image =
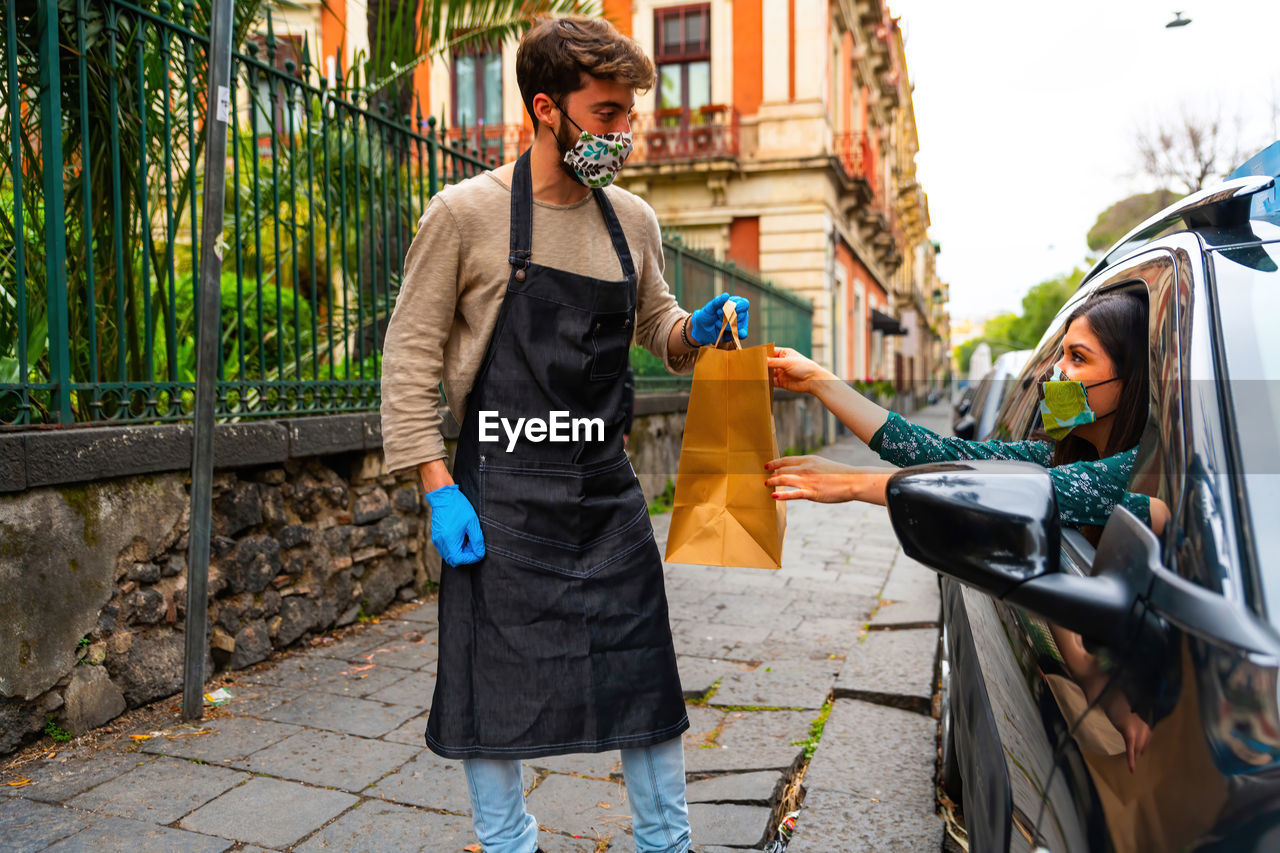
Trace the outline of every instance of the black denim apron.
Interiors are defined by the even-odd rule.
[[[533,206],[528,151],[517,160],[512,185],[510,279],[491,342],[469,398],[454,462],[454,479],[479,514],[487,555],[476,565],[442,568],[438,674],[426,735],[429,749],[447,758],[513,758],[647,746],[671,740],[688,727],[670,630],[661,563],[643,495],[622,445],[624,375],[634,323],[638,280],[621,226],[602,189],[593,190],[625,278],[606,282],[530,262]],[[498,426],[497,441],[480,441],[480,413],[492,412],[514,425],[519,418],[601,419],[602,429],[579,428],[577,440],[558,442],[521,437],[509,451],[507,431]]]

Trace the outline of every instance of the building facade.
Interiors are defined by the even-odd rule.
[[[948,374],[947,288],[936,274],[937,245],[930,240],[927,196],[916,179],[915,157],[919,147],[901,29],[882,0],[603,0],[604,15],[643,46],[658,68],[658,85],[636,99],[635,150],[619,183],[650,201],[663,225],[692,246],[710,251],[812,301],[814,306],[814,357],[846,379],[891,379],[901,391],[921,396]],[[451,137],[499,161],[509,159],[530,142],[533,131],[515,83],[514,42],[485,50],[437,58],[412,70],[424,114],[435,116]],[[363,5],[348,0],[293,12],[299,22],[309,14],[326,63],[341,49],[348,64],[367,39]]]

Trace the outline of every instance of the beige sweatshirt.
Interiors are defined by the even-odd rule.
[[[386,466],[391,472],[446,457],[441,427],[439,386],[442,382],[448,406],[458,421],[463,422],[467,400],[488,347],[509,279],[510,186],[488,171],[438,192],[428,205],[406,257],[403,281],[385,338],[381,390],[382,437]],[[666,345],[673,327],[685,317],[665,281],[661,237],[657,218],[648,203],[622,188],[605,189],[624,231],[637,274],[638,290],[635,342],[663,360],[673,374],[691,372],[696,353],[669,358]],[[532,262],[609,281],[623,277],[598,204],[591,195],[569,206],[533,201]]]

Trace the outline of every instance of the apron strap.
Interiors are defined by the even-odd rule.
[[[530,265],[532,237],[532,191],[530,147],[517,159],[512,180],[510,242],[509,264],[518,269],[524,269]],[[625,235],[611,203],[601,188],[595,188],[592,193],[601,210],[612,243],[625,279],[635,281],[636,273]]]
[[[530,264],[532,233],[532,190],[530,158],[531,147],[517,159],[512,180],[510,226],[510,250],[509,263],[520,271]]]
[[[602,188],[594,188],[593,193],[603,214],[613,246],[620,262],[624,278],[630,281],[636,278],[635,268],[631,257],[625,235],[611,203]]]

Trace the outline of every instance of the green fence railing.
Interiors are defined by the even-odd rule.
[[[0,428],[98,422],[143,423],[189,419],[194,403],[196,301],[192,284],[200,249],[208,3],[110,0],[0,1]],[[231,87],[226,99],[230,134],[221,258],[221,348],[216,415],[220,420],[377,410],[382,336],[399,287],[403,258],[425,204],[438,188],[490,167],[480,153],[451,146],[433,118],[366,96],[367,82],[337,66],[331,80],[312,64],[307,44],[277,35],[261,0],[237,1]],[[808,351],[809,304],[668,239],[668,276],[683,304],[698,304],[717,288],[750,295],[762,335]]]
[[[812,302],[776,287],[730,262],[719,261],[710,253],[688,246],[677,233],[665,233],[663,240],[665,275],[679,303],[689,308],[700,306],[721,292],[747,297],[750,301],[750,344],[772,342],[795,349],[807,355],[812,355]],[[688,387],[691,378],[671,376],[656,358],[637,348],[632,349],[632,363],[638,392],[679,390]]]

